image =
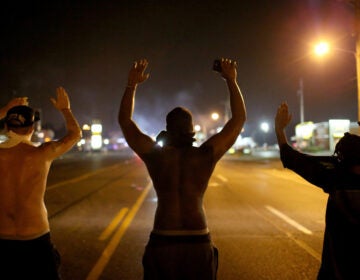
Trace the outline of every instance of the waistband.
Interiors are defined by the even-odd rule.
[[[206,226],[206,228],[198,230],[167,230],[153,229],[152,232],[153,233],[160,235],[173,236],[183,236],[201,235],[205,235],[209,233],[209,230]]]
[[[4,238],[0,236],[0,241],[18,242],[39,242],[46,241],[46,242],[50,240],[51,239],[50,234],[50,232],[48,232],[46,233],[41,235],[34,238],[28,239],[22,239],[8,238]]]
[[[154,245],[156,246],[173,244],[184,243],[211,243],[211,238],[210,233],[208,233],[200,235],[163,235],[152,232],[150,235],[150,239],[149,240],[148,245],[152,246]]]

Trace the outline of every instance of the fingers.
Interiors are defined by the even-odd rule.
[[[59,109],[68,108],[69,106],[69,101],[67,93],[64,88],[60,86],[56,88],[56,98],[50,98],[50,100],[55,107]]]
[[[66,90],[62,87],[61,86],[56,89],[57,99],[62,98],[67,98],[68,95],[67,94]]]
[[[66,92],[64,88],[60,86],[60,88],[59,86],[56,90],[57,94],[66,94]]]
[[[51,103],[56,107],[56,100],[54,98],[50,98]]]
[[[232,66],[236,68],[237,66],[237,62],[234,60],[233,60],[226,58],[222,58],[220,59],[222,67],[227,66],[227,65]]]
[[[146,59],[141,59],[139,60],[134,62],[133,67],[134,69],[142,71],[145,70],[146,66],[147,68],[148,62]]]
[[[237,73],[237,64],[235,60],[233,60],[226,58],[221,58],[220,61],[221,67],[221,71],[220,71],[222,78],[224,78],[227,82],[231,81],[235,81],[236,83]]]
[[[279,105],[278,110],[279,111],[284,111],[282,112],[286,111],[287,113],[288,109],[288,106],[286,102],[283,102]]]
[[[286,102],[282,102],[279,106],[277,110],[276,119],[276,120],[280,121],[282,119],[286,121],[286,124],[290,122],[292,118],[292,115],[289,113],[288,108],[288,104]]]
[[[149,78],[149,73],[146,74],[144,73],[148,65],[148,61],[145,59],[141,59],[139,60],[134,62],[132,67],[129,73],[128,80],[128,85],[130,85],[132,86],[143,82]]]

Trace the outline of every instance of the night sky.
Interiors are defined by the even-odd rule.
[[[355,50],[354,24],[353,8],[342,0],[297,0],[175,1],[171,0],[163,1],[54,1],[2,1],[1,7],[0,82],[1,95],[0,104],[5,104],[12,96],[29,96],[31,106],[41,109],[43,125],[61,131],[63,123],[61,116],[51,105],[49,98],[54,95],[57,86],[63,86],[69,93],[72,109],[80,124],[90,123],[92,119],[101,119],[106,133],[120,131],[117,121],[118,106],[126,84],[128,71],[134,60],[148,58],[150,78],[138,87],[136,103],[135,118],[144,131],[155,134],[164,127],[166,113],[177,105],[188,107],[193,113],[195,123],[206,120],[212,111],[224,112],[224,103],[228,97],[226,85],[219,75],[211,70],[212,62],[216,57],[227,57],[238,61],[238,81],[245,98],[248,114],[248,120],[245,126],[244,136],[259,137],[259,123],[264,120],[272,122],[278,105],[282,101],[287,101],[293,114],[293,126],[299,121],[299,99],[297,93],[300,78],[304,80],[305,120],[319,122],[334,118],[346,118],[356,122],[357,114],[357,96],[355,59],[351,53],[335,50],[321,61],[310,53],[312,44],[320,38],[328,38],[336,48],[351,51]],[[295,134],[290,130],[289,135]]]

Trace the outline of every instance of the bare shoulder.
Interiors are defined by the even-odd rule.
[[[10,148],[4,148],[0,149],[1,161],[2,166],[20,166],[29,164],[36,163],[35,166],[41,165],[49,160],[48,158],[46,150],[42,149],[41,146],[37,147],[22,143]]]
[[[38,147],[39,151],[46,157],[53,158],[55,158],[65,153],[70,150],[73,145],[73,143],[67,143],[62,139],[60,140],[54,141],[50,141],[42,144]]]

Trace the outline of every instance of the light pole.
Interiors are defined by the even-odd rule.
[[[357,121],[360,121],[360,33],[360,0],[356,0],[355,2],[354,0],[355,16],[355,25],[356,31],[355,29],[356,35],[356,51],[355,55],[356,61],[357,83],[357,89],[358,109],[358,117]]]
[[[270,127],[270,126],[268,122],[264,121],[260,123],[260,128],[263,134],[263,143],[264,141],[263,146],[265,147],[267,146],[266,139],[267,141],[266,136],[269,131]]]
[[[356,61],[357,84],[357,91],[356,89],[357,95],[357,121],[360,121],[360,41],[360,37],[357,31],[356,48],[356,52],[352,51],[346,50],[339,48],[332,48],[334,49],[343,52],[349,53],[353,55]],[[314,46],[314,53],[318,56],[323,56],[327,54],[329,52],[330,48],[328,44],[324,42],[321,42]],[[359,20],[358,20],[360,23],[360,11],[359,14]],[[325,50],[324,44],[326,44],[326,48]],[[359,28],[359,33],[360,31],[360,26]]]
[[[356,121],[360,121],[360,0],[348,0],[346,1],[353,5],[355,13],[355,25],[354,23],[355,28],[356,44],[356,49],[355,56],[356,62],[357,82],[357,89],[358,109],[358,120]]]
[[[357,121],[360,121],[360,0],[344,0],[344,2],[346,2],[352,5],[354,9],[355,21],[354,28],[355,26],[355,35],[356,43],[355,52],[343,50],[340,49],[340,51],[344,51],[348,53],[352,53],[354,55],[356,62],[357,87]],[[326,54],[329,49],[329,47],[326,43],[322,42],[316,46],[314,50],[316,54],[321,56],[325,54]]]
[[[299,96],[300,112],[300,123],[304,123],[305,122],[304,111],[304,85],[303,78],[300,78],[299,81],[299,88],[297,92],[298,96]],[[314,47],[314,52],[316,55],[317,56],[321,57],[325,55],[329,52],[329,48],[330,48],[328,43],[324,41],[317,43]]]
[[[300,103],[300,123],[303,123],[304,121],[304,97],[303,84],[303,80],[304,79],[300,78],[299,83],[299,88],[297,94],[298,92]]]

